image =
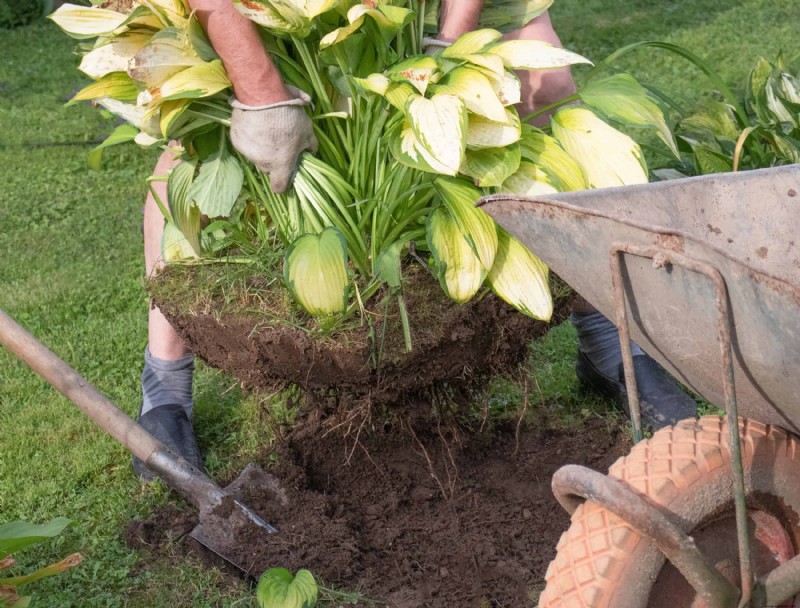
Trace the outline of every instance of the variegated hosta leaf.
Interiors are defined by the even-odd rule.
[[[492,121],[474,114],[469,115],[466,139],[467,147],[475,149],[504,147],[519,141],[521,134],[520,120],[516,112],[512,109],[506,108],[505,112],[507,121],[503,123]]]
[[[110,34],[125,23],[128,18],[125,14],[116,11],[94,7],[88,7],[71,4],[64,4],[49,16],[64,32],[75,38],[91,38]]]
[[[198,255],[184,235],[172,222],[166,222],[162,238],[162,256],[165,262],[169,263],[173,262],[197,259]],[[199,228],[199,213],[198,215],[198,230]]]
[[[424,155],[429,156],[439,165],[440,172],[449,175],[456,175],[462,163],[465,149],[465,135],[467,123],[467,113],[462,101],[453,95],[435,95],[430,99],[415,95],[410,97],[406,105],[406,114],[417,141],[418,148],[422,150]]]
[[[427,243],[435,261],[435,269],[442,288],[449,297],[459,303],[464,303],[475,295],[485,279],[487,272],[470,245],[464,237],[459,226],[446,207],[440,206],[430,214],[427,223]]]
[[[139,33],[128,33],[124,35],[112,38],[110,42],[106,41],[100,46],[96,47],[82,58],[79,69],[92,78],[96,80],[112,72],[127,72],[129,60],[145,46],[150,39],[152,35]]]
[[[243,171],[237,159],[228,153],[223,144],[221,149],[210,156],[202,163],[197,177],[193,183],[189,192],[189,198],[196,203],[201,213],[211,217],[228,216],[240,193],[243,183]]]
[[[388,135],[390,148],[395,159],[405,165],[421,171],[432,173],[446,173],[449,169],[437,162],[419,143],[413,130],[407,122]]]
[[[402,83],[393,83],[389,85],[385,93],[385,97],[389,103],[401,111],[405,112],[407,103],[411,97],[416,95],[415,90],[410,84],[404,82]]]
[[[587,185],[580,167],[576,162],[559,144],[554,138],[526,125],[523,129],[523,136],[520,142],[522,157],[536,165],[547,177],[547,183],[559,191],[574,191],[586,189]]]
[[[544,263],[504,230],[498,227],[499,240],[497,254],[494,265],[488,275],[488,280],[497,295],[521,312],[531,317],[549,322],[553,311],[553,303],[548,281],[548,268]]]
[[[504,106],[514,105],[520,103],[521,99],[521,84],[519,79],[514,73],[504,72],[503,79],[494,78],[490,78],[498,98]]]
[[[552,4],[554,0],[485,0],[480,16],[480,27],[492,28],[507,32],[521,28],[536,17],[544,13]]]
[[[443,50],[441,54],[442,58],[461,59],[465,59],[471,55],[481,52],[489,45],[499,40],[502,36],[501,32],[491,29],[482,29],[464,34]]]
[[[390,80],[400,83],[405,82],[409,83],[417,89],[421,95],[424,95],[427,88],[436,73],[439,69],[438,64],[433,57],[426,55],[421,55],[409,58],[393,66],[388,70],[387,74]]]
[[[171,127],[189,105],[192,101],[188,99],[178,99],[164,102],[160,107],[159,130],[164,137],[168,137]]]
[[[594,188],[647,183],[648,179],[645,163],[638,144],[629,137],[607,124],[589,109],[577,106],[568,106],[560,109],[552,118],[553,134],[564,149],[579,165],[588,186]]]
[[[627,74],[617,74],[609,77],[590,81],[579,92],[581,99],[588,105],[602,114],[612,119],[637,127],[651,127],[657,129],[660,138],[670,149],[676,157],[680,157],[674,137],[671,130],[667,124],[662,110],[651,100],[646,91],[634,78]]]
[[[501,57],[486,53],[475,53],[465,57],[462,59],[479,68],[488,76],[496,80],[503,78],[507,72]]]
[[[95,100],[96,103],[104,108],[137,128],[150,134],[155,135],[159,133],[159,124],[158,115],[146,116],[146,108],[137,105],[133,103],[128,103],[106,97]]]
[[[257,590],[258,605],[262,608],[313,608],[317,605],[318,591],[317,585],[312,574],[307,570],[298,570],[294,578],[286,568],[270,568],[260,578]]]
[[[358,86],[367,91],[375,93],[381,96],[385,96],[389,87],[392,83],[384,74],[374,73],[364,78],[354,78],[353,80]],[[403,103],[401,108],[405,108],[405,103]]]
[[[302,37],[306,36],[310,30],[312,19],[336,6],[340,0],[233,0],[235,7],[246,17],[276,33],[286,33],[298,35]]]
[[[164,27],[174,26],[182,29],[186,28],[189,12],[187,5],[181,0],[136,0],[139,4],[148,8],[159,18]]]
[[[174,224],[182,234],[186,242],[194,253],[194,257],[199,256],[201,250],[200,239],[200,211],[192,197],[191,193],[196,165],[191,161],[183,161],[177,165],[170,171],[167,184],[168,203],[171,220],[168,224]]]
[[[197,98],[210,96],[231,86],[221,60],[201,63],[187,68],[168,79],[159,86],[151,87],[137,100],[140,105],[149,105],[152,109],[160,103],[171,99],[188,98]]]
[[[485,269],[490,270],[493,264],[497,248],[497,224],[484,212],[474,206],[483,193],[463,179],[440,177],[433,183],[441,199],[457,224],[462,234],[470,245]]]
[[[577,54],[538,40],[509,40],[493,44],[484,52],[501,58],[505,67],[513,69],[547,69],[563,67],[580,63],[591,64],[589,60]]]
[[[487,77],[477,69],[469,67],[459,67],[449,72],[436,86],[436,93],[454,95],[463,101],[469,111],[496,122],[504,122],[508,120],[503,104],[497,96],[495,88]]]
[[[136,100],[139,92],[135,83],[125,72],[112,72],[83,88],[71,99],[69,103],[73,103],[77,101],[99,99],[106,97],[120,101],[131,101]]]
[[[520,166],[520,148],[517,143],[501,148],[487,148],[476,150],[467,149],[464,162],[461,168],[461,173],[472,178],[477,186],[483,188],[501,186]]]
[[[139,132],[134,126],[128,124],[124,124],[119,126],[102,142],[87,155],[87,163],[90,168],[94,170],[99,171],[101,167],[102,156],[104,149],[119,144],[134,140]]]
[[[371,6],[367,3],[360,3],[351,7],[347,13],[348,25],[339,28],[325,35],[320,42],[320,49],[322,50],[345,40],[362,27],[366,17],[370,17],[376,24],[382,40],[387,45],[407,23],[413,16],[413,12],[408,9],[387,4],[383,4],[376,7]]]
[[[346,308],[349,282],[347,270],[347,251],[344,237],[336,228],[330,227],[325,229],[319,234],[306,234],[299,237],[291,244],[287,251],[284,266],[284,277],[288,287],[300,305],[309,313],[316,316],[327,316],[343,312]]]
[[[518,170],[504,181],[500,190],[501,192],[529,196],[534,196],[552,194],[558,191],[549,175],[543,171],[541,167],[529,161],[521,161]]]
[[[148,87],[158,87],[171,77],[191,66],[198,65],[204,63],[189,45],[180,36],[172,27],[167,30],[163,30],[148,44],[137,53],[131,60],[128,67],[128,73],[133,79],[144,83]]]

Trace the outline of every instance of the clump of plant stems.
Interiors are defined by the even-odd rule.
[[[654,129],[674,152],[675,142],[657,103],[632,77],[622,74],[592,80],[575,95],[539,112],[553,112],[548,126],[532,128],[514,107],[520,100],[520,82],[515,72],[590,63],[578,54],[537,41],[503,40],[501,31],[486,26],[429,55],[424,52],[422,38],[435,23],[435,4],[419,0],[233,0],[240,12],[260,26],[265,46],[287,83],[309,93],[314,103],[308,110],[319,142],[319,155],[304,154],[291,191],[274,195],[267,177],[234,150],[229,139],[231,85],[221,62],[183,0],[110,1],[91,8],[66,4],[50,17],[70,35],[80,40],[81,70],[95,80],[73,99],[93,101],[127,120],[89,158],[97,168],[104,147],[132,140],[144,146],[167,146],[177,140],[183,161],[166,176],[169,200],[160,202],[166,219],[164,255],[167,260],[251,259],[265,249],[282,251],[284,283],[298,304],[328,328],[347,316],[363,314],[364,303],[381,289],[398,302],[407,350],[412,348],[404,295],[404,268],[416,263],[427,265],[449,297],[462,304],[489,288],[520,311],[535,318],[549,319],[553,309],[545,265],[473,204],[483,195],[501,192],[529,195],[646,182],[649,176],[638,144],[605,120]],[[550,0],[511,3],[488,1],[484,17],[495,27],[517,27],[549,8]]]

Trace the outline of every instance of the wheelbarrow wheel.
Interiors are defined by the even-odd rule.
[[[609,470],[609,475],[621,479],[675,515],[709,560],[729,579],[739,585],[738,547],[734,515],[727,419],[707,415],[699,420],[687,420],[658,431],[651,439],[638,443],[628,455],[617,460]],[[557,554],[546,572],[546,587],[540,598],[539,608],[571,607],[582,608],[699,608],[704,605],[685,580],[652,543],[610,512],[588,500],[573,513],[570,527],[562,536],[557,547]],[[800,446],[795,438],[777,427],[740,418],[739,422],[743,456],[753,568],[756,576],[764,574],[795,555],[800,542]]]

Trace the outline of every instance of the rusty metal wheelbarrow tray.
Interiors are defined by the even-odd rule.
[[[737,420],[738,414],[800,433],[800,403],[795,376],[800,365],[800,165],[744,173],[714,175],[642,185],[528,198],[504,195],[489,196],[478,203],[506,230],[521,241],[594,306],[618,324],[635,440],[641,439],[637,394],[629,339],[633,339],[683,383]],[[590,498],[652,540],[709,606],[776,605],[800,592],[800,557],[796,557],[755,581],[748,532],[745,479],[738,424],[728,424],[739,557],[741,590],[735,588],[698,550],[687,533],[637,493],[622,488],[617,481],[581,467],[565,466],[554,475],[553,486],[558,500],[571,513],[580,501]]]
[[[726,406],[721,370],[714,282],[708,275],[667,261],[691,260],[718,271],[728,290],[734,374],[740,414],[800,432],[800,403],[797,372],[800,368],[800,164],[787,167],[740,173],[714,175],[619,188],[593,190],[531,198],[503,195],[488,196],[481,202],[483,209],[607,317],[615,320],[614,260],[618,258],[632,339],[688,387],[722,409]],[[666,265],[665,272],[652,272],[653,263]]]

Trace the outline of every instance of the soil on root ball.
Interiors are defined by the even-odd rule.
[[[350,408],[354,402],[366,400],[371,404],[398,403],[424,394],[437,385],[468,386],[486,375],[510,369],[524,359],[529,342],[545,333],[551,325],[522,315],[489,292],[461,306],[446,297],[435,278],[419,265],[405,271],[404,295],[409,313],[413,351],[406,353],[395,299],[387,303],[382,293],[366,303],[363,324],[355,318],[335,331],[321,331],[316,321],[293,308],[290,298],[278,281],[264,283],[264,277],[252,276],[219,294],[207,288],[218,281],[219,268],[201,267],[169,267],[148,285],[153,300],[194,353],[210,365],[234,375],[246,387],[272,390],[284,383],[294,383],[312,395],[330,397]],[[560,323],[568,315],[572,299],[556,277],[553,284],[560,296],[556,297],[552,324]]]
[[[359,590],[365,597],[384,602],[389,608],[521,608],[534,607],[546,569],[561,534],[568,526],[569,518],[552,496],[549,480],[556,469],[568,462],[603,470],[631,447],[622,430],[596,418],[569,433],[544,432],[524,427],[517,438],[513,423],[490,436],[478,434],[454,436],[434,424],[426,429],[373,429],[345,439],[338,433],[305,433],[287,438],[277,447],[279,464],[271,469],[286,494],[280,498],[252,487],[238,497],[280,531],[259,544],[243,538],[236,550],[236,561],[248,564],[254,577],[269,567],[308,568],[327,585],[344,591]],[[185,511],[158,511],[149,522],[130,522],[127,537],[136,545],[157,549],[158,535],[174,537],[176,529],[191,530]]]

